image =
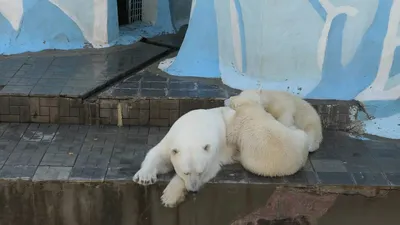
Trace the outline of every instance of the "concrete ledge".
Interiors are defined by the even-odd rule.
[[[371,197],[367,197],[360,195],[348,195],[272,185],[248,184],[209,184],[196,196],[188,196],[187,200],[177,208],[164,208],[160,203],[160,196],[165,185],[161,184],[146,188],[138,186],[131,182],[56,182],[52,181],[42,182],[16,181],[9,182],[3,180],[0,184],[0,223],[7,225],[76,225],[114,225],[137,224],[160,225],[183,225],[194,224],[205,225],[238,224],[248,225],[279,224],[297,225],[304,224],[316,224],[320,225],[341,224],[345,225],[360,224],[370,225],[377,224],[398,225],[398,212],[396,206],[400,198],[400,192],[396,190],[384,191],[373,188],[369,188],[382,194]]]
[[[68,125],[30,124],[0,124],[0,179],[13,181],[18,179],[36,181],[64,181],[101,182],[130,181],[139,168],[148,150],[157,144],[165,136],[169,129],[165,127],[142,127],[132,126],[128,127]],[[244,170],[240,164],[226,165],[210,183],[227,184],[231,183],[250,184],[269,184],[299,187],[330,186],[349,187],[345,190],[355,190],[364,186],[385,189],[398,188],[400,184],[400,171],[399,167],[400,155],[400,143],[381,140],[356,139],[343,132],[325,131],[323,140],[318,151],[309,154],[309,158],[303,168],[294,175],[276,178],[257,176]],[[160,181],[168,182],[173,174],[169,173],[158,177]]]

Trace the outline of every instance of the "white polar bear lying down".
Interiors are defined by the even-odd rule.
[[[318,114],[311,104],[301,98],[287,92],[281,91],[257,90],[245,90],[238,95],[253,100],[261,97],[261,103],[265,110],[268,112],[281,123],[288,127],[296,126],[298,128],[306,132],[308,136],[308,140],[309,152],[312,152],[318,149],[323,138],[321,120]],[[228,99],[225,104],[226,105],[230,104]]]
[[[171,207],[175,206],[184,200],[186,192],[197,192],[201,186],[216,176],[222,165],[229,164],[234,162],[232,158],[234,149],[227,146],[226,137],[226,125],[231,119],[236,112],[227,106],[207,110],[201,109],[191,111],[185,114],[176,121],[162,140],[148,152],[144,160],[141,165],[141,169],[134,175],[133,180],[138,183],[144,185],[153,184],[157,179],[157,174],[166,173],[175,169],[176,174],[172,179],[163,192],[161,199],[164,206]]]
[[[239,149],[240,156],[239,157],[243,167],[253,173],[264,176],[278,176],[291,175],[295,173],[304,166],[308,156],[307,136],[305,132],[299,129],[287,127],[278,121],[270,114],[266,111],[260,103],[260,97],[250,99],[244,96],[239,95],[230,98],[229,102],[229,106],[236,111],[231,123],[227,127],[227,137],[228,143],[232,144],[235,148]]]

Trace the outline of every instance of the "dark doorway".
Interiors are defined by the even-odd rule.
[[[118,15],[119,25],[123,25],[130,24],[137,21],[142,21],[142,0],[117,0],[118,11]]]

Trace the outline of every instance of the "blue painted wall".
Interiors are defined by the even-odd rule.
[[[391,138],[400,138],[400,0],[305,0],[301,1],[283,0],[233,0],[229,1],[207,0],[193,1],[193,8],[188,31],[182,47],[176,58],[163,61],[159,67],[172,75],[202,77],[221,77],[224,83],[232,87],[240,89],[257,88],[261,86],[265,89],[285,90],[304,97],[316,99],[336,99],[345,100],[356,99],[364,102],[369,113],[375,116],[375,120],[365,120],[365,132]]]

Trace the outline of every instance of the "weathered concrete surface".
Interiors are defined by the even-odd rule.
[[[292,190],[285,188],[277,188],[269,198],[265,207],[263,207],[240,219],[230,225],[251,224],[272,224],[281,222],[293,224],[317,224],[317,220],[326,213],[329,208],[333,205],[338,195],[339,194],[331,194],[327,193],[322,195],[312,194],[305,192],[300,192],[296,190]]]
[[[83,225],[95,224],[97,225],[128,224],[144,224],[140,221],[146,219],[139,217],[139,207],[142,196],[139,195],[139,189],[132,183],[128,184],[106,183],[64,183],[56,182],[36,183],[30,182],[18,181],[16,182],[2,182],[0,188],[0,224],[5,225]]]
[[[152,186],[148,188],[140,187],[132,182],[42,182],[20,181],[0,181],[0,225],[134,225],[138,224],[159,225],[220,225],[231,224],[235,221],[243,221],[235,224],[258,225],[270,224],[301,225],[309,224],[328,225],[374,225],[378,224],[391,225],[398,225],[398,203],[400,199],[400,191],[391,190],[387,196],[369,198],[358,195],[341,195],[308,193],[303,191],[296,193],[292,189],[278,188],[274,185],[228,184],[209,184],[195,197],[189,196],[187,201],[175,209],[171,209],[162,207],[159,200],[164,184]],[[297,200],[288,212],[288,199]],[[320,213],[309,214],[305,212],[313,207],[309,206],[319,206],[313,211]],[[247,215],[254,215],[252,222],[245,220]],[[317,220],[312,221],[311,215],[317,215]],[[275,213],[271,214],[271,207]],[[319,198],[324,200],[318,202]],[[318,204],[322,202],[329,204]]]
[[[329,210],[326,214],[319,219],[318,225],[367,225],[375,225],[379,224],[386,225],[391,225],[400,224],[398,205],[399,205],[400,195],[400,191],[391,191],[387,196],[379,198],[367,198],[362,196],[342,195],[337,198],[336,202]]]

